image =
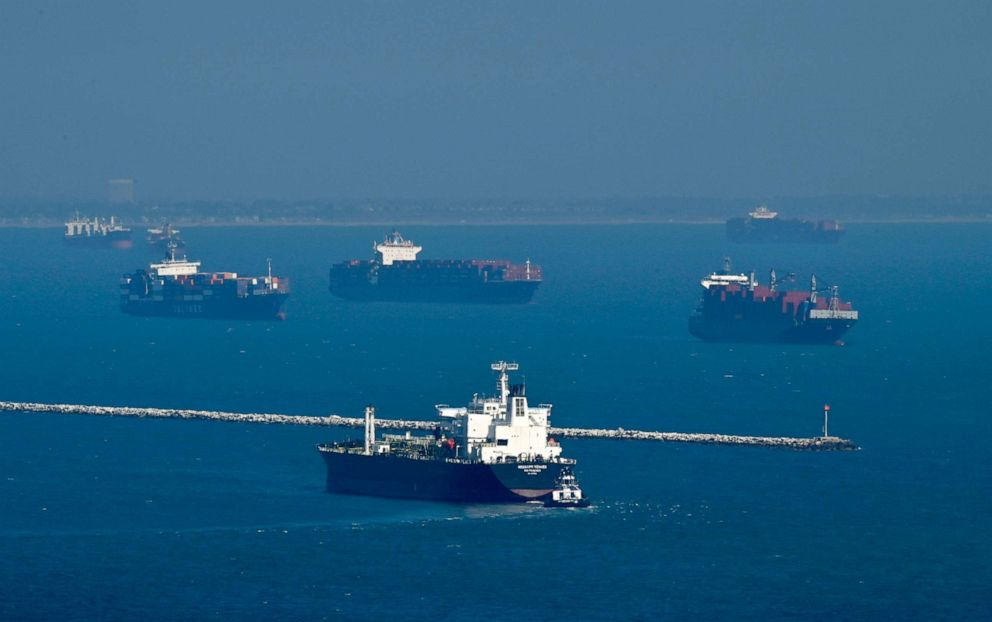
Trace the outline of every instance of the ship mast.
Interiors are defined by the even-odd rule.
[[[519,364],[515,363],[510,363],[503,361],[499,361],[491,364],[491,370],[501,373],[500,374],[497,384],[501,402],[505,407],[508,403],[508,399],[510,392],[507,371],[515,371],[519,369]]]

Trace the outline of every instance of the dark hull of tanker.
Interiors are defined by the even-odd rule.
[[[439,460],[420,460],[390,456],[369,456],[357,453],[344,453],[321,451],[327,470],[327,492],[381,497],[456,502],[501,503],[517,503],[548,498],[562,470],[569,465],[558,463],[510,463],[492,464],[456,463]]]
[[[695,314],[689,321],[689,330],[691,334],[705,341],[712,342],[792,343],[829,345],[839,342],[844,334],[854,325],[855,320],[819,319],[796,322],[791,316],[783,315],[777,318],[754,320],[729,318],[707,319]]]
[[[524,304],[530,302],[540,283],[539,281],[507,281],[436,283],[423,282],[409,283],[394,282],[373,284],[366,282],[332,282],[329,289],[332,294],[345,299],[359,301],[426,302],[447,303]]]
[[[839,242],[845,231],[832,223],[828,224],[809,221],[791,220],[756,223],[744,218],[728,220],[726,224],[726,236],[728,241],[736,243],[796,243],[833,244]]]
[[[130,300],[121,302],[121,310],[125,313],[137,316],[243,320],[282,320],[281,308],[289,294],[271,294],[232,299],[216,299],[194,301],[146,300]]]

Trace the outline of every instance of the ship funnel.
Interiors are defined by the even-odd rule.
[[[375,407],[371,404],[365,407],[365,425],[364,450],[366,455],[371,455],[375,440]]]

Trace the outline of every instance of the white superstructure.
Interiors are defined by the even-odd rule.
[[[160,277],[169,276],[186,276],[198,274],[201,262],[197,261],[188,261],[184,255],[182,259],[176,259],[176,246],[174,242],[169,245],[170,257],[166,259],[162,263],[150,264],[150,269],[155,275]],[[237,278],[235,274],[230,278]]]
[[[519,370],[518,364],[499,361],[491,365],[492,370],[498,372],[498,396],[487,397],[475,395],[467,407],[450,407],[442,404],[436,407],[447,433],[455,440],[459,449],[459,458],[491,463],[522,461],[553,461],[561,457],[561,446],[548,436],[549,422],[552,406],[548,404],[529,406],[524,384],[510,385],[507,372]]]
[[[757,220],[770,220],[775,218],[778,216],[778,212],[769,210],[766,206],[760,205],[754,211],[749,213],[750,217]]]
[[[399,232],[395,231],[386,236],[383,242],[379,243],[373,243],[374,250],[380,254],[380,260],[382,265],[391,265],[397,261],[415,261],[418,253],[422,251],[422,247],[414,245],[411,241],[406,240]]]
[[[110,218],[109,223],[98,218],[89,219],[84,217],[80,217],[78,211],[73,219],[65,223],[66,230],[64,234],[66,238],[104,236],[111,232],[126,231],[130,230],[117,222],[115,216]]]
[[[714,272],[700,280],[700,284],[704,289],[708,289],[714,286],[739,285],[743,287],[750,288],[758,284],[752,271],[751,275],[739,274],[732,274],[730,258],[724,258],[724,268],[722,272]]]

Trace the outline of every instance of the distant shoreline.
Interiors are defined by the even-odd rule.
[[[707,226],[724,225],[726,220],[660,219],[622,219],[552,220],[532,219],[528,220],[487,221],[455,221],[451,220],[421,221],[417,220],[401,221],[364,221],[344,222],[322,221],[271,221],[255,222],[223,221],[205,222],[176,220],[170,222],[174,227],[201,228],[242,227],[337,227],[341,228],[356,227],[447,227],[454,226],[473,227],[510,226],[611,226],[638,225],[680,225]],[[842,225],[905,224],[992,224],[992,218],[965,217],[895,218],[845,219]],[[0,222],[0,228],[41,229],[62,228],[64,224],[55,222],[17,223],[13,222]],[[124,225],[136,230],[157,226],[152,223],[131,223],[124,221]]]

